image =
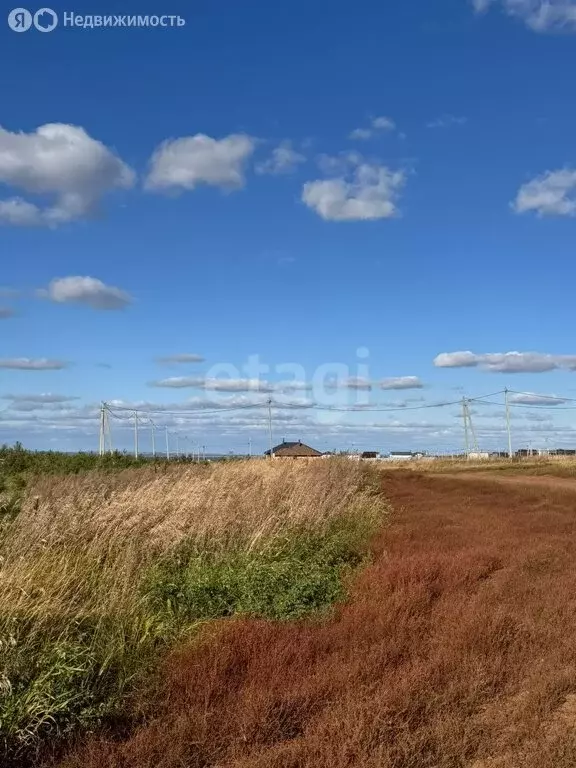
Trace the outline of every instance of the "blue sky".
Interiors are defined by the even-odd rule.
[[[268,3],[112,3],[97,8],[52,4],[61,21],[53,32],[13,33],[4,21],[0,31],[5,77],[0,137],[0,387],[0,443],[21,439],[28,447],[95,448],[99,401],[153,412],[156,423],[218,451],[268,447],[264,409],[227,410],[274,398],[274,437],[301,438],[329,448],[461,448],[463,440],[458,408],[415,408],[504,390],[575,398],[576,351],[572,339],[573,256],[576,206],[576,116],[570,76],[576,62],[576,1],[446,0],[385,4],[361,0],[352,6],[296,1],[284,7]],[[569,403],[529,402],[543,407],[514,410],[516,442],[575,444]],[[177,28],[75,28],[62,26],[64,11],[85,15],[96,12],[105,15],[177,14],[187,23]],[[485,407],[477,417],[477,432],[486,448],[504,445],[502,409]],[[286,406],[313,405],[363,405],[362,414]],[[119,447],[130,447],[130,434],[119,420],[115,427]],[[268,369],[255,378],[249,360],[256,355]],[[198,355],[202,362],[158,362],[179,355]],[[287,379],[298,379],[298,389],[283,386]],[[318,385],[328,363],[327,386]]]

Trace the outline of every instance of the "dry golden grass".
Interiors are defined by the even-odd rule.
[[[153,469],[128,470],[117,475],[86,475],[81,477],[45,478],[32,489],[18,518],[3,541],[0,589],[0,614],[22,613],[38,618],[42,616],[127,613],[138,601],[140,584],[149,563],[186,541],[199,547],[251,550],[262,547],[279,535],[304,526],[319,532],[331,521],[367,508],[367,492],[362,490],[363,468],[346,461],[289,462],[256,460],[187,468],[171,467],[158,473]]]
[[[463,458],[446,458],[426,459],[409,461],[387,462],[377,465],[384,470],[408,470],[429,473],[487,472],[510,474],[548,475],[562,477],[576,477],[576,457],[556,456],[534,456],[536,457],[515,458],[511,460],[507,458],[471,459]]]

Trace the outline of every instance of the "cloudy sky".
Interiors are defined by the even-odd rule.
[[[502,389],[509,388],[516,445],[576,445],[576,346],[573,340],[573,254],[576,230],[576,115],[571,74],[576,63],[576,0],[448,0],[387,3],[362,0],[352,6],[297,0],[287,5],[225,1],[219,4],[174,2],[168,10],[187,21],[176,28],[65,28],[16,34],[2,21],[0,43],[11,86],[3,94],[0,128],[0,443],[18,440],[31,447],[96,449],[100,401],[111,403],[115,445],[131,445],[129,409],[137,408],[186,442],[204,444],[210,452],[267,448],[267,400],[273,399],[274,439],[306,439],[324,449],[359,447],[378,450],[463,448],[463,431],[459,405],[439,405],[489,394],[470,408],[481,447],[505,447]],[[165,9],[146,0],[131,8],[110,0],[99,14],[161,14]],[[62,23],[64,11],[85,14],[87,9],[52,4]],[[142,415],[144,450],[151,427]]]

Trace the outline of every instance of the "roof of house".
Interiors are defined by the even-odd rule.
[[[284,442],[276,446],[272,449],[272,453],[276,456],[297,457],[313,457],[322,456],[321,452],[305,444],[300,441],[296,442],[288,442],[284,441]],[[270,451],[266,451],[266,455],[270,455]]]

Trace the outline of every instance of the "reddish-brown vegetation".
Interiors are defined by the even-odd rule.
[[[199,647],[182,649],[168,660],[146,723],[124,741],[92,743],[67,760],[65,768],[341,768],[360,765],[364,768],[565,768],[576,764],[576,493],[572,489],[505,485],[489,481],[425,476],[407,472],[384,475],[384,487],[396,510],[394,521],[374,545],[375,562],[358,576],[349,601],[329,623],[287,625],[237,620],[214,628]]]

